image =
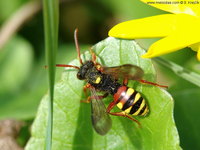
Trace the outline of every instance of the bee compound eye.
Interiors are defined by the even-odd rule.
[[[84,80],[84,78],[82,74],[80,73],[82,72],[78,72],[77,74],[77,78],[80,80]]]
[[[80,79],[81,77],[81,75],[79,71],[77,74],[77,78]]]

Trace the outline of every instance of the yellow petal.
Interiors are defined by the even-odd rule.
[[[197,42],[198,41],[200,41],[200,39],[192,39],[193,33],[187,33],[189,34],[184,33],[182,34],[178,33],[180,34],[174,34],[160,40],[152,44],[149,49],[147,53],[143,55],[142,54],[142,58],[150,58],[158,56],[169,53],[179,50]]]
[[[178,44],[176,43],[174,43],[177,37],[173,36],[169,36],[169,37],[164,38],[158,41],[151,45],[147,53],[143,55],[142,54],[142,58],[150,58],[159,56],[165,54],[179,50],[179,49],[188,46],[186,45],[182,46],[178,46]],[[185,43],[179,43],[179,45],[183,45]],[[173,46],[177,44],[177,47]]]
[[[200,16],[200,0],[169,0],[171,1],[165,0],[140,0],[143,2],[147,4],[162,10],[177,14],[182,13],[188,14],[196,16]]]
[[[197,53],[197,58],[200,62],[200,47]]]
[[[200,62],[200,41],[199,43],[195,43],[195,44],[189,46],[191,49],[197,52],[197,58]]]
[[[151,46],[148,51],[147,54],[143,55],[143,58],[149,58],[172,52],[177,50],[191,45],[200,42],[200,21],[199,17],[194,16],[186,14],[165,14],[167,15],[162,15],[134,20],[125,22],[117,25],[110,30],[109,35],[112,36],[120,38],[130,39],[141,38],[163,37],[166,37],[158,41]]]
[[[164,37],[176,32],[175,31],[179,30],[179,33],[182,34],[186,32],[194,32],[194,34],[191,38],[199,38],[200,32],[200,21],[199,17],[191,16],[193,15],[183,14],[164,14],[166,15],[161,15],[150,17],[128,21],[119,24],[113,27],[109,32],[109,36],[120,38],[130,39],[143,38],[147,38]]]
[[[197,51],[195,52],[199,51],[200,47],[200,41],[199,43],[195,43],[195,44],[189,46],[192,50]]]
[[[115,26],[110,30],[108,34],[113,37],[129,39],[142,38],[146,38],[163,37],[168,35],[173,32],[174,28],[174,23],[177,19],[176,15],[172,14],[167,14],[163,15],[159,15],[151,17],[141,18],[143,19],[137,19],[129,21],[124,22],[119,24]]]

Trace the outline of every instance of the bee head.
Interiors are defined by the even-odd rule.
[[[80,68],[77,74],[77,78],[80,80],[85,80],[86,78],[86,76],[89,70],[90,70],[94,67],[94,63],[92,61],[88,61],[84,63]]]

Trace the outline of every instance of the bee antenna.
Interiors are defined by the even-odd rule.
[[[77,54],[78,52],[78,58],[81,65],[83,64],[82,60],[80,56],[80,49],[78,41],[78,28],[76,28],[74,32],[74,38]]]
[[[60,64],[56,64],[56,67],[71,67],[77,69],[81,69],[77,66],[71,65]],[[47,68],[46,65],[45,68]]]

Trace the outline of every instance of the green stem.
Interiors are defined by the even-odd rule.
[[[48,114],[47,131],[46,136],[45,149],[47,150],[51,150],[52,143],[52,139],[53,119],[53,105],[54,91],[55,71],[55,63],[57,47],[58,39],[58,0],[43,0],[43,13],[44,19],[45,39],[45,45],[46,57],[46,61],[48,66],[49,86],[49,103]]]
[[[186,80],[200,87],[200,75],[197,73],[191,71],[187,69],[182,67],[183,66],[179,66],[179,65],[167,60],[166,60],[162,58],[157,58],[159,57],[152,59],[154,60],[158,63],[168,68],[174,72],[176,74]]]

